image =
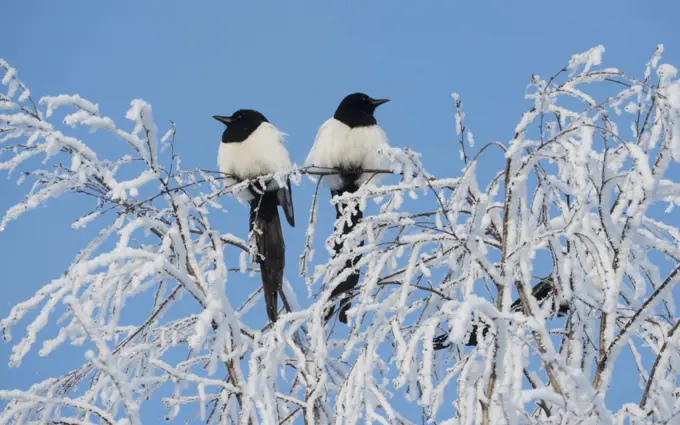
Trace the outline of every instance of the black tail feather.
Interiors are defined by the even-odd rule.
[[[292,197],[292,190],[289,177],[286,181],[286,187],[278,189],[277,195],[278,201],[282,208],[284,212],[286,219],[291,227],[295,227],[294,212]]]
[[[357,270],[332,290],[330,299],[340,301],[340,307],[339,320],[344,324],[348,323],[347,312],[351,307],[351,299],[348,294],[359,282],[360,272]],[[358,173],[342,173],[343,181],[347,182],[344,186],[337,190],[330,191],[332,196],[340,195],[346,192],[353,193],[357,191],[359,187],[356,183],[358,177]],[[363,217],[363,212],[357,207],[352,213],[349,223],[344,220],[342,234],[346,235],[350,233]],[[346,204],[336,204],[336,221],[345,215],[343,212],[350,207]],[[351,259],[346,261],[345,268],[354,268],[361,258],[360,254]],[[342,252],[343,242],[335,242],[334,247],[335,256]],[[328,321],[335,311],[335,307],[331,305],[324,319]],[[360,245],[363,246],[363,240]]]
[[[277,319],[278,307],[278,291],[281,289],[285,264],[285,247],[278,210],[279,201],[277,192],[267,192],[257,195],[251,202],[250,221],[250,231],[254,233],[258,254],[257,262],[260,266],[261,276],[269,320],[274,323]]]

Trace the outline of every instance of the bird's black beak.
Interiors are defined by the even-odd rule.
[[[232,122],[232,118],[229,116],[213,116],[213,118],[225,124],[226,125],[228,125]]]
[[[389,99],[373,99],[372,98],[371,103],[374,107],[377,107],[381,105],[390,101]]]

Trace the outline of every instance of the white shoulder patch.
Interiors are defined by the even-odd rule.
[[[351,128],[332,117],[324,123],[320,128],[313,146],[304,164],[310,166],[334,168],[375,169],[382,169],[388,167],[388,162],[385,156],[380,152],[380,148],[388,146],[386,133],[377,125],[366,127]],[[340,183],[338,178],[326,177],[324,179],[331,188],[337,187]],[[363,173],[360,179],[360,184],[364,183],[374,175],[370,173]]]
[[[289,154],[283,143],[285,134],[269,123],[263,122],[246,140],[240,143],[220,143],[218,154],[218,164],[220,172],[234,175],[242,179],[246,179],[277,172],[287,171],[291,166]]]

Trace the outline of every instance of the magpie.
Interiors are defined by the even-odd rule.
[[[569,312],[569,305],[564,301],[556,306],[555,292],[552,277],[547,277],[532,288],[532,294],[541,305],[551,297],[552,309],[555,317],[564,317]],[[441,350],[449,347],[448,338],[448,332],[433,338],[433,346],[434,350]],[[473,325],[471,332],[465,344],[467,346],[475,346],[478,344],[477,335],[478,325]],[[512,312],[518,312],[522,311],[521,299],[517,299],[513,303],[510,308]],[[485,325],[482,331],[482,336],[485,338],[489,331],[489,327]]]
[[[332,197],[346,193],[354,193],[363,184],[372,178],[374,174],[363,170],[373,170],[385,167],[384,158],[380,151],[387,146],[387,136],[377,123],[374,113],[377,107],[389,101],[388,99],[374,99],[364,93],[353,93],[345,97],[339,105],[333,117],[329,119],[320,127],[313,145],[305,162],[307,166],[336,169],[337,173],[323,177],[331,192]],[[355,270],[346,280],[333,289],[330,300],[340,299],[339,321],[347,323],[347,311],[352,305],[347,293],[358,284],[359,272]],[[351,212],[349,222],[343,223],[343,235],[348,235],[362,218],[364,213],[359,209]],[[343,212],[350,206],[346,204],[336,203],[336,221],[343,217]],[[357,256],[352,260],[346,260],[345,269],[354,268],[361,257]],[[335,256],[342,251],[343,245],[342,239],[334,244]],[[335,308],[331,307],[325,316],[326,321],[333,315]]]
[[[283,144],[284,134],[274,126],[258,110],[240,109],[230,116],[214,116],[212,117],[226,125],[218,152],[218,164],[220,172],[239,181],[254,179],[267,175],[288,170],[291,166],[288,152]],[[257,259],[260,269],[268,317],[271,322],[277,321],[278,303],[278,291],[281,289],[285,264],[285,247],[279,215],[278,206],[282,206],[286,219],[292,228],[295,224],[291,187],[289,179],[281,186],[273,177],[263,182],[259,181],[251,183],[240,195],[250,203],[249,229],[257,247]]]

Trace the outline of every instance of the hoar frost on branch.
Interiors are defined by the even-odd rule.
[[[429,419],[441,424],[523,424],[680,423],[678,315],[671,291],[680,277],[680,230],[669,218],[680,197],[676,168],[680,158],[680,84],[675,67],[660,63],[663,48],[659,46],[639,79],[602,65],[603,46],[572,57],[567,66],[546,80],[534,75],[528,96],[534,105],[522,117],[509,144],[489,143],[472,155],[474,136],[465,126],[460,97],[454,96],[456,126],[465,167],[458,177],[438,178],[426,172],[416,151],[387,148],[392,170],[394,177],[333,199],[369,209],[345,241],[342,254],[312,266],[318,198],[314,197],[298,279],[289,268],[284,289],[287,309],[275,324],[256,330],[242,318],[262,296],[258,290],[240,307],[230,302],[229,275],[257,273],[247,260],[253,252],[248,241],[210,226],[209,213],[224,214],[219,201],[248,185],[209,170],[182,170],[174,149],[176,136],[174,125],[160,138],[149,104],[135,99],[125,117],[133,123],[130,131],[100,113],[99,106],[74,94],[43,98],[36,104],[13,68],[0,60],[6,92],[0,95],[0,170],[21,171],[20,180],[33,180],[25,199],[4,213],[0,228],[50,199],[73,193],[92,197],[96,207],[74,222],[74,227],[98,226],[99,232],[62,275],[13,308],[0,323],[6,341],[20,320],[30,320],[8,362],[17,367],[31,349],[46,357],[63,344],[89,344],[82,366],[64,375],[36,383],[27,390],[0,390],[5,405],[0,424],[140,424],[151,395],[165,387],[174,391],[163,399],[170,421],[186,410],[195,420],[210,424],[354,424],[358,423],[411,424]],[[349,328],[324,324],[323,314],[333,287],[345,278],[344,264],[360,253],[361,276],[349,314]],[[62,133],[50,120],[54,111],[68,108],[63,124],[106,132],[129,147],[129,153],[115,160],[104,160],[87,141]],[[612,408],[604,400],[616,374],[637,375],[640,398]],[[151,293],[148,315],[133,325],[120,324],[126,303]],[[295,168],[279,177],[300,185],[304,174],[316,180],[334,172]],[[163,318],[183,296],[199,311],[173,320]],[[504,164],[484,187],[481,181],[480,165],[502,155]],[[616,360],[625,349],[632,353],[635,370]],[[292,285],[307,285],[308,300],[297,300]],[[43,335],[47,324],[57,324],[59,331],[51,340]],[[324,243],[329,253],[342,225]],[[181,361],[169,353],[179,348],[185,355]]]

